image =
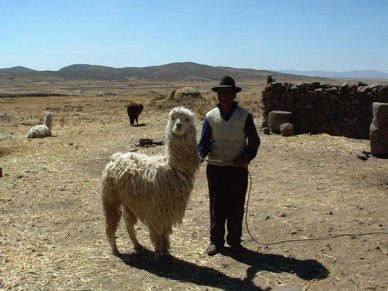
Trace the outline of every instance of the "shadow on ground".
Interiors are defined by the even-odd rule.
[[[207,286],[229,290],[272,290],[270,289],[263,289],[254,285],[253,280],[257,272],[264,271],[277,272],[275,273],[285,272],[296,275],[305,280],[320,280],[326,278],[329,272],[322,264],[315,260],[300,260],[292,258],[287,258],[283,256],[274,254],[263,254],[243,248],[243,251],[237,254],[226,250],[221,255],[229,256],[235,260],[248,265],[249,266],[246,272],[246,277],[243,279],[231,277],[217,270],[205,266],[201,266],[170,256],[159,262],[154,261],[154,253],[148,250],[144,250],[141,254],[135,253],[122,255],[121,260],[128,266],[147,271],[157,276],[181,282],[189,282],[201,286]]]
[[[229,256],[235,260],[250,266],[247,270],[246,280],[252,280],[257,272],[262,271],[268,271],[276,273],[284,272],[297,275],[300,278],[306,280],[320,280],[326,278],[329,274],[329,270],[325,268],[322,264],[315,260],[307,259],[309,260],[302,260],[293,258],[289,258],[281,255],[273,254],[262,254],[245,248],[239,253],[234,253],[227,249],[223,254]]]

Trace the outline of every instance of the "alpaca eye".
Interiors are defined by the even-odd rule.
[[[190,119],[186,118],[185,121],[188,122],[189,120]]]
[[[175,120],[175,117],[171,117],[172,120]]]

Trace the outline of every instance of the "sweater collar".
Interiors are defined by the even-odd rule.
[[[221,117],[226,121],[228,121],[230,119],[234,112],[238,104],[235,100],[233,103],[233,105],[232,109],[230,113],[226,112],[222,109],[221,105],[219,103],[217,106],[220,111]]]

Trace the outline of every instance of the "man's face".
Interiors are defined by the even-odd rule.
[[[230,88],[223,88],[217,92],[217,96],[218,100],[221,105],[230,105],[236,97],[236,93]]]

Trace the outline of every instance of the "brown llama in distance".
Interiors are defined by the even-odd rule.
[[[130,124],[131,126],[135,126],[135,120],[137,124],[138,126],[138,118],[141,113],[142,112],[144,107],[143,106],[142,104],[139,104],[135,102],[130,102],[127,106],[127,110],[128,116],[130,120]]]

